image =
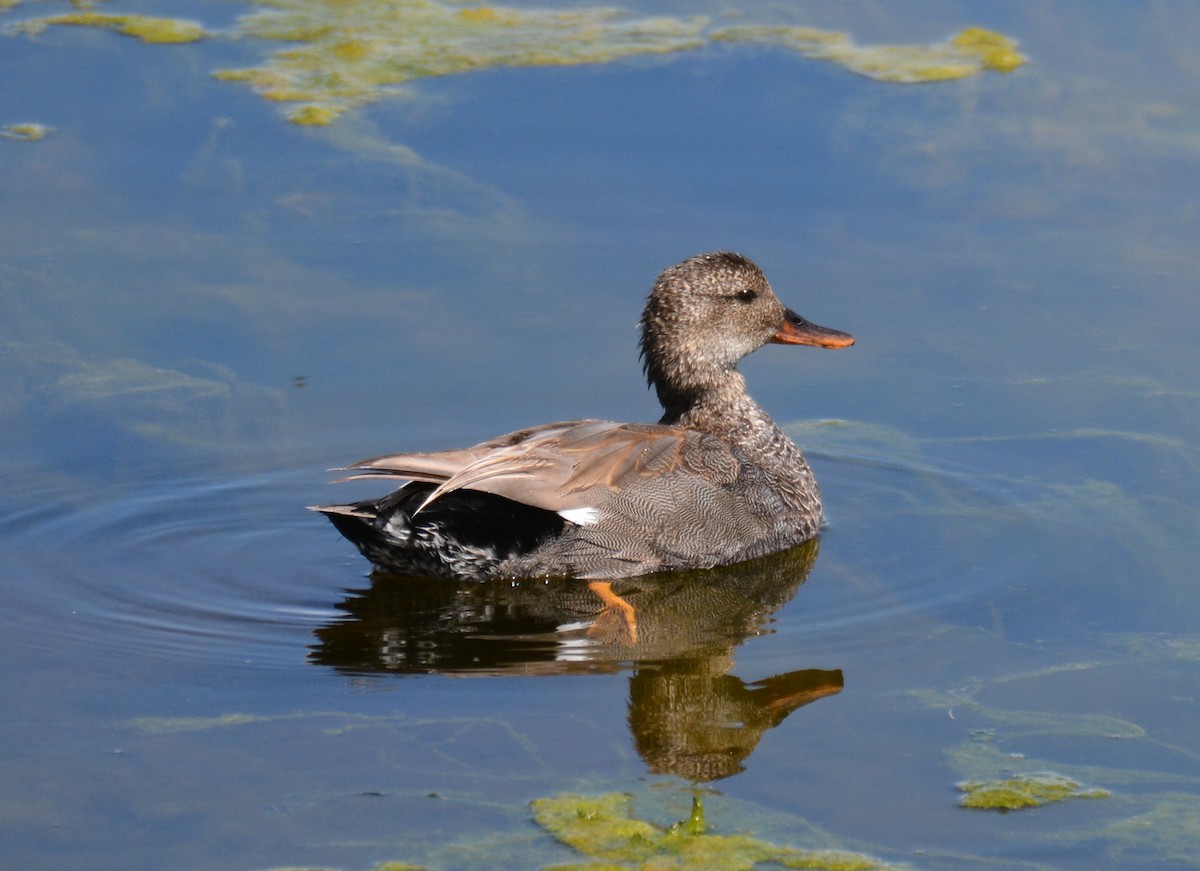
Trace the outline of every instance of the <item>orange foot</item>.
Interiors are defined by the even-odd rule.
[[[610,581],[595,581],[588,584],[588,589],[599,597],[605,606],[595,618],[588,635],[602,637],[615,636],[614,641],[631,645],[636,644],[638,636],[636,608],[613,591]]]

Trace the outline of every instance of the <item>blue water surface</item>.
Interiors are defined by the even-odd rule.
[[[0,126],[35,121],[54,128],[42,141],[0,140],[0,697],[0,865],[16,868],[369,868],[389,859],[439,868],[525,868],[585,860],[532,823],[528,802],[562,792],[635,794],[640,814],[663,824],[687,815],[694,789],[703,790],[714,829],[808,849],[856,850],[883,864],[928,868],[1191,868],[1200,865],[1200,626],[1199,261],[1200,97],[1194,81],[1200,12],[1184,4],[812,2],[795,11],[747,1],[741,16],[846,31],[861,43],[933,42],[975,24],[1013,36],[1031,62],[1015,72],[926,85],[887,85],[777,47],[713,44],[684,53],[576,67],[514,67],[429,79],[318,130],[286,123],[272,103],[210,72],[259,62],[280,44],[220,37],[186,45],[151,45],[105,30],[62,27],[0,37]],[[817,553],[640,587],[648,635],[636,650],[589,636],[587,597],[570,587],[450,588],[382,579],[307,505],[378,492],[365,484],[328,485],[327,469],[386,451],[461,446],[531,423],[568,418],[658,419],[636,357],[636,317],[654,274],[686,256],[721,247],[754,257],[787,305],[858,340],[845,352],[768,347],[743,364],[752,392],[810,455],[830,520]],[[959,807],[959,783],[1052,773],[1108,794],[1005,814]],[[223,33],[251,7],[209,0],[121,10],[192,17]],[[633,14],[726,14],[726,8],[647,3]],[[70,9],[48,2],[3,11],[0,24]]]

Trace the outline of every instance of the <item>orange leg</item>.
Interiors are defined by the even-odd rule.
[[[628,602],[613,591],[611,582],[605,581],[593,581],[588,584],[588,589],[600,598],[606,607],[597,616],[593,626],[593,631],[597,631],[601,627],[609,625],[618,613],[626,632],[621,632],[622,640],[630,644],[636,644],[638,635],[636,609]]]

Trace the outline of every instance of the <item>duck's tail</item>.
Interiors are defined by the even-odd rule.
[[[321,513],[326,516],[339,532],[347,539],[361,548],[364,542],[371,540],[380,545],[384,544],[384,537],[375,524],[377,513],[376,503],[371,501],[351,504],[318,505],[308,506],[310,510]]]

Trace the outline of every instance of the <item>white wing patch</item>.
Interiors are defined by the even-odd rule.
[[[586,526],[595,523],[599,517],[599,512],[595,507],[583,507],[561,510],[557,512],[563,519],[580,526]]]

